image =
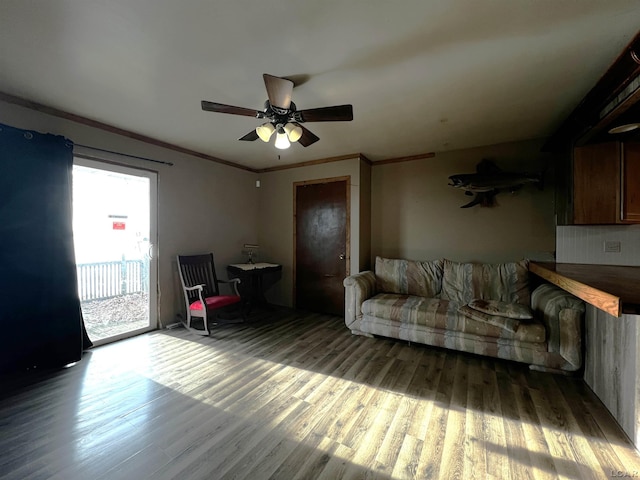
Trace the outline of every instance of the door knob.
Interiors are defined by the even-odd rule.
[[[341,260],[345,260],[346,259],[346,255],[345,253],[341,253],[339,256],[339,257]]]

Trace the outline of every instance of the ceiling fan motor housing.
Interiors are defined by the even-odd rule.
[[[303,122],[302,117],[296,111],[296,105],[292,100],[288,109],[272,106],[267,99],[264,104],[264,113],[257,118],[269,118],[274,125],[280,125],[284,126],[286,123],[293,122]]]

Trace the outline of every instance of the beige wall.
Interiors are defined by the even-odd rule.
[[[64,135],[77,143],[173,162],[172,167],[106,154],[97,155],[123,164],[157,170],[159,179],[158,238],[159,252],[160,318],[163,324],[171,323],[182,309],[174,258],[179,253],[214,252],[220,276],[225,277],[224,265],[245,260],[241,253],[243,243],[260,244],[259,259],[283,264],[283,278],[267,292],[267,297],[276,304],[292,305],[293,231],[293,183],[349,175],[351,179],[351,237],[350,268],[353,273],[370,267],[370,260],[377,255],[402,258],[425,259],[446,257],[456,260],[500,261],[521,258],[548,258],[555,246],[555,229],[553,217],[553,190],[551,186],[542,191],[527,187],[515,195],[499,194],[497,208],[459,209],[470,198],[448,185],[448,175],[473,172],[477,163],[484,158],[494,159],[499,166],[516,171],[540,170],[539,142],[521,142],[439,154],[436,158],[370,167],[357,156],[342,161],[257,174],[181,154],[13,105],[0,103],[0,121],[17,127]],[[261,180],[261,188],[256,187],[255,180]]]
[[[555,247],[554,194],[552,175],[553,159],[540,153],[541,141],[530,141],[504,144],[437,154],[434,158],[374,166],[372,170],[372,254],[389,257],[425,260],[445,257],[457,261],[501,262],[523,258],[550,259]],[[484,158],[492,160],[502,169],[517,172],[540,171],[548,159],[551,166],[545,177],[546,186],[541,192],[529,184],[516,194],[501,193],[496,196],[498,206],[489,209],[477,206],[466,209],[459,208],[470,201],[472,197],[465,196],[463,192],[448,185],[448,177],[455,174],[475,172],[476,165]]]
[[[260,261],[267,261],[281,264],[283,268],[282,278],[265,294],[271,302],[281,305],[291,306],[293,302],[293,203],[294,183],[304,181],[346,176],[350,176],[351,208],[350,232],[351,236],[350,268],[353,273],[360,270],[360,162],[359,155],[351,159],[260,174],[261,187],[259,191],[259,216],[258,223],[259,229]]]
[[[164,325],[175,321],[175,314],[185,310],[180,292],[175,261],[176,254],[211,252],[215,253],[217,270],[221,277],[226,278],[225,265],[243,260],[241,252],[243,243],[255,243],[257,239],[258,196],[255,186],[255,174],[209,161],[192,157],[47,115],[13,105],[0,102],[0,122],[16,127],[65,136],[77,144],[82,144],[174,163],[174,166],[166,166],[114,155],[93,152],[96,156],[130,166],[158,171],[158,227],[160,307],[159,318]]]

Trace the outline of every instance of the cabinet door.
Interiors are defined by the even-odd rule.
[[[574,224],[614,224],[619,222],[620,182],[620,145],[618,142],[595,144],[574,148],[573,189],[573,216]]]
[[[632,143],[624,143],[622,162],[623,177],[622,182],[622,207],[621,216],[623,221],[640,223],[640,143],[634,142]]]

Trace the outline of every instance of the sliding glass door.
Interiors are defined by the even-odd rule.
[[[90,338],[97,345],[113,341],[157,328],[157,263],[154,253],[154,245],[156,237],[157,175],[153,172],[77,158],[74,162],[73,179],[73,224],[79,292],[85,325]]]

